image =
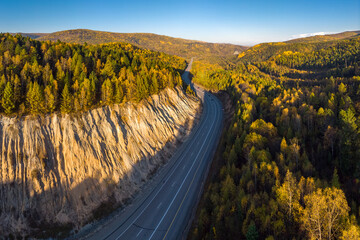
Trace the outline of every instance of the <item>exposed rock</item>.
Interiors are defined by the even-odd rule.
[[[129,103],[103,107],[87,111],[76,117],[67,115],[63,116],[55,114],[43,117],[36,117],[30,116],[20,119],[4,117],[0,117],[0,237],[12,233],[28,233],[47,224],[72,224],[76,227],[83,225],[87,220],[91,219],[93,210],[99,207],[102,203],[110,201],[117,204],[122,203],[132,197],[135,193],[157,168],[168,160],[174,150],[177,142],[183,140],[189,132],[200,110],[200,100],[186,95],[179,89],[172,90],[166,89],[160,94],[138,104]]]

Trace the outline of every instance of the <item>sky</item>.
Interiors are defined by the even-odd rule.
[[[90,0],[85,1],[67,0],[0,0],[0,32],[18,32],[35,33],[42,32],[46,33],[71,29],[87,29],[116,32],[145,32],[210,42],[232,43],[246,45],[251,45],[263,42],[283,41],[298,37],[320,34],[334,33],[352,30],[360,30],[360,0],[354,0],[219,0],[126,0],[100,0],[96,1]]]

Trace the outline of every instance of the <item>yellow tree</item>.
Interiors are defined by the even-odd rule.
[[[338,236],[343,226],[344,221],[348,216],[349,207],[344,194],[342,190],[335,188],[327,188],[325,189],[319,189],[311,194],[306,196],[305,197],[305,207],[303,210],[303,214],[301,218],[301,223],[311,239],[327,239],[331,240]]]
[[[342,234],[340,238],[340,240],[359,240],[360,238],[360,231],[359,227],[353,224],[351,224],[348,228],[343,231]]]
[[[285,209],[288,214],[289,217],[291,217],[293,213],[294,208],[298,209],[299,207],[300,192],[296,181],[295,177],[293,177],[291,172],[288,170],[285,177],[284,182],[276,191],[277,197],[277,199],[281,206]]]

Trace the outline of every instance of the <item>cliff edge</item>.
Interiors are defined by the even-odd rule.
[[[0,235],[16,234],[23,235],[51,226],[62,226],[66,225],[78,228],[94,217],[95,210],[107,203],[118,206],[129,200],[158,167],[165,163],[175,150],[177,143],[184,140],[199,117],[201,103],[197,98],[186,95],[179,89],[167,89],[137,104],[131,103],[101,107],[73,116],[56,114],[40,117],[29,116],[21,118],[0,117]]]

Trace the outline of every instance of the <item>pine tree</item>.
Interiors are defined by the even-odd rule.
[[[159,86],[157,78],[155,74],[152,76],[151,82],[152,92],[150,93],[154,94],[157,94],[159,91]]]
[[[55,97],[52,93],[51,88],[48,84],[48,87],[47,85],[44,91],[46,103],[46,111],[51,113],[52,112],[54,111],[56,106],[55,103]]]
[[[15,75],[14,82],[14,102],[16,106],[19,106],[22,101],[21,90],[21,83],[19,78],[18,75]]]
[[[60,109],[62,113],[68,113],[72,112],[73,108],[73,98],[70,92],[68,85],[66,84],[62,92],[62,99]]]
[[[7,83],[4,90],[3,96],[1,102],[2,107],[3,107],[6,114],[8,114],[12,113],[15,108],[14,97],[13,87],[11,83],[9,82],[7,82]]]
[[[44,93],[43,92],[41,88],[37,82],[36,82],[32,84],[31,83],[27,94],[27,102],[29,106],[31,115],[32,114],[37,114],[44,113],[45,109]]]
[[[112,103],[113,97],[113,85],[110,79],[106,79],[103,83],[102,85],[101,92],[101,97],[102,101],[106,104],[108,104]]]
[[[116,86],[115,99],[115,103],[121,103],[123,99],[124,95],[122,86],[119,82]]]
[[[252,222],[250,225],[246,234],[246,239],[249,240],[257,240],[259,237],[258,230],[257,232],[256,225]]]
[[[338,173],[337,174],[337,170],[335,167],[331,183],[332,187],[334,187],[340,189],[340,183]]]
[[[2,98],[4,91],[4,90],[6,86],[6,79],[4,75],[2,75],[0,79],[0,99]]]

